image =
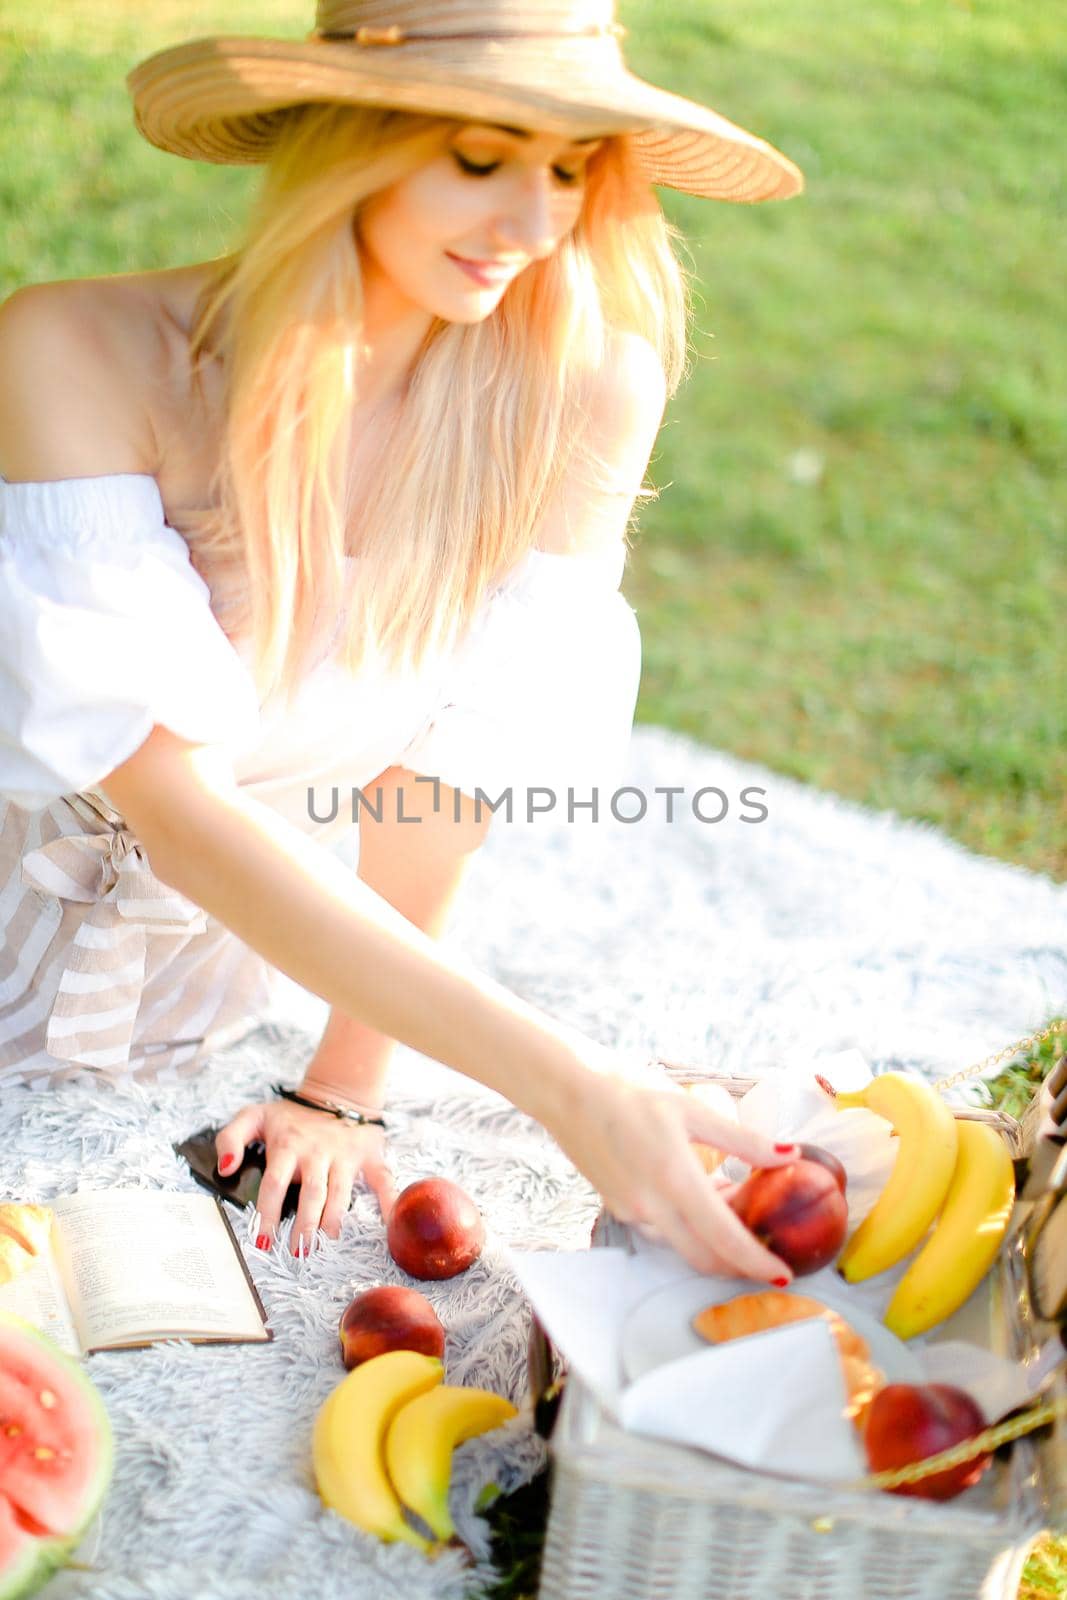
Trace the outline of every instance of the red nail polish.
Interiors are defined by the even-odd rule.
[[[261,1250],[270,1250],[270,1238],[268,1234],[264,1233],[258,1236],[256,1242],[256,1247]]]
[[[775,1143],[774,1148],[776,1153],[786,1154],[796,1151],[798,1147],[794,1144],[790,1143]]]
[[[237,1157],[231,1153],[226,1153],[218,1160],[218,1169],[220,1173],[224,1175],[228,1172],[237,1164]]]
[[[790,1280],[785,1277],[779,1277],[771,1280],[772,1284],[777,1287],[783,1288],[788,1287]]]

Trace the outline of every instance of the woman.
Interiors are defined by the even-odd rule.
[[[693,1267],[788,1282],[791,1273],[741,1226],[691,1150],[698,1139],[768,1165],[790,1156],[680,1093],[623,1080],[609,1051],[529,1006],[433,942],[488,819],[477,798],[523,780],[567,786],[617,768],[630,730],[639,671],[639,634],[619,590],[628,523],[667,400],[682,377],[688,296],[652,182],[719,199],[755,200],[797,193],[801,175],[781,154],[704,108],[646,84],[625,69],[609,2],[321,0],[317,32],[304,41],[200,40],[156,54],[129,75],[138,127],[157,147],[186,157],[267,165],[247,237],[233,255],[188,268],[24,288],[0,308],[0,558],[6,601],[0,664],[0,926],[0,1082],[52,1083],[72,1074],[182,1075],[251,1026],[277,969],[331,1003],[331,1018],[298,1094],[243,1108],[218,1135],[219,1171],[233,1170],[250,1139],[266,1143],[259,1246],[271,1247],[288,1183],[301,1183],[292,1250],[338,1232],[360,1174],[388,1212],[393,1193],[379,1121],[390,1051],[396,1039],[500,1091],[544,1124],[617,1215],[663,1236]],[[359,878],[318,846],[352,820],[323,810],[335,787],[361,792]]]

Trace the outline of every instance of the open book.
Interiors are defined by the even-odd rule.
[[[223,1205],[211,1195],[130,1188],[80,1192],[47,1202],[53,1214],[50,1246],[28,1271],[0,1288],[0,1310],[19,1315],[47,1333],[60,1347],[77,1356],[97,1351],[144,1347],[167,1338],[183,1338],[195,1343],[265,1342],[274,1338]]]

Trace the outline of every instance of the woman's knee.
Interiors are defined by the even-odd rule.
[[[417,821],[422,824],[436,824],[439,829],[447,826],[454,847],[464,854],[479,848],[488,835],[493,813],[487,805],[431,775],[417,773],[410,769],[395,765],[386,769],[363,790],[376,799],[380,790],[381,806],[375,805],[375,821],[411,824]]]

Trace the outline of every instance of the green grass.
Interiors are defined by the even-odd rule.
[[[1067,439],[1060,375],[1067,369],[1067,335],[1059,303],[1067,258],[1061,221],[1067,190],[1061,147],[1064,57],[1058,1],[886,0],[792,8],[780,0],[622,0],[628,64],[638,74],[705,101],[786,149],[807,171],[807,195],[789,203],[731,207],[659,190],[668,214],[684,229],[698,285],[694,372],[671,405],[650,472],[662,498],[643,511],[625,588],[641,617],[646,659],[637,720],[664,724],[775,770],[881,808],[934,822],[973,849],[1067,878],[1067,677],[1062,636],[1067,597],[1067,492],[1060,467]],[[311,6],[290,0],[72,1],[48,9],[0,0],[0,294],[25,282],[202,260],[229,245],[256,176],[157,153],[134,133],[122,76],[144,53],[201,33],[266,31],[298,38],[311,27]]]
[[[641,57],[683,93],[714,84],[719,107],[792,153],[808,174],[807,196],[781,206],[716,207],[683,197],[671,207],[690,238],[702,296],[697,371],[672,404],[652,472],[663,498],[644,513],[630,591],[646,629],[642,714],[801,779],[940,825],[971,848],[1066,876],[1064,604],[1067,591],[1063,458],[1067,429],[1058,374],[1067,369],[1067,342],[1056,306],[1067,253],[1057,216],[1067,195],[1055,130],[1062,112],[1064,59],[1056,7],[889,3],[792,8],[767,0],[740,7],[704,2],[664,7]]]
[[[979,1098],[991,1107],[997,1108],[1016,1118],[1020,1118],[1051,1069],[1067,1049],[1067,1017],[1051,1018],[1046,1027],[1056,1029],[1051,1034],[1002,1067],[996,1075],[980,1082],[977,1087]]]
[[[1038,1543],[1027,1563],[1018,1593],[1018,1600],[1057,1600],[1067,1594],[1067,1541],[1043,1537]]]

